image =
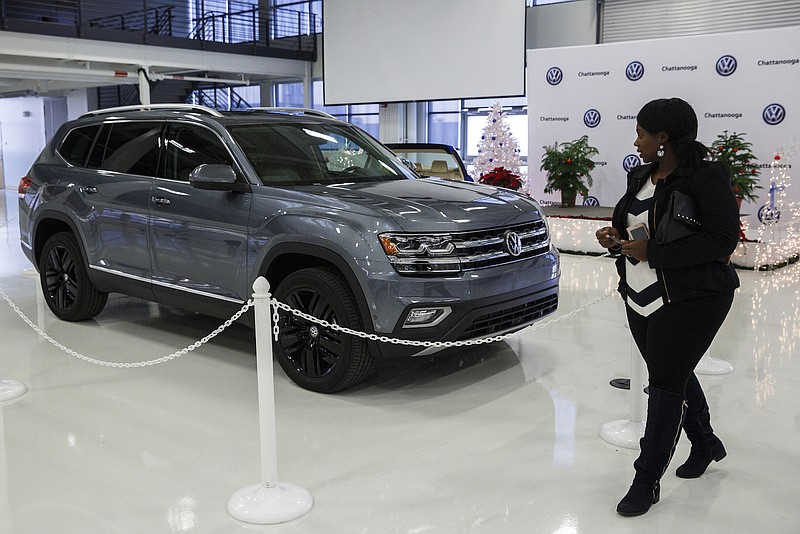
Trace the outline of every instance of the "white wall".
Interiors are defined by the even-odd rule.
[[[2,128],[2,144],[4,185],[5,189],[15,190],[21,177],[27,173],[30,167],[45,145],[45,128],[43,99],[36,97],[21,97],[19,98],[0,99],[0,128]]]

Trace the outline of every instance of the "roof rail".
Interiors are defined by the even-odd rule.
[[[174,103],[164,103],[162,104],[141,104],[108,108],[91,111],[83,114],[82,117],[86,117],[120,112],[133,111],[142,111],[154,109],[158,109],[182,111],[192,111],[204,113],[217,117],[224,116],[216,110],[205,106],[192,104]]]
[[[336,120],[340,120],[339,118],[324,111],[311,108],[287,107],[254,107],[253,110],[288,113],[301,114],[301,113],[305,115],[322,117]]]

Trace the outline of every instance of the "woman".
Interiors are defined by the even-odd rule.
[[[639,457],[634,463],[635,477],[628,492],[617,506],[617,513],[626,516],[641,515],[659,500],[661,476],[665,473],[683,428],[691,443],[689,459],[675,471],[681,478],[696,478],[703,474],[711,462],[721,460],[726,454],[723,444],[714,434],[704,393],[693,370],[710,345],[730,309],[739,280],[728,259],[737,246],[739,227],[738,209],[726,169],[721,163],[706,160],[708,149],[697,141],[697,117],[691,106],[679,98],[653,100],[645,105],[637,115],[635,146],[644,164],[628,172],[626,192],[615,207],[611,226],[598,229],[596,236],[601,246],[622,254],[616,261],[620,279],[619,290],[625,301],[630,330],[647,366],[649,377],[647,419]],[[689,235],[672,241],[656,236],[673,191],[685,192],[694,202],[700,226]],[[625,230],[643,222],[651,239],[632,238]]]

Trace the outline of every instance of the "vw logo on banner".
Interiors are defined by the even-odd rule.
[[[590,109],[585,112],[583,120],[586,126],[590,128],[593,128],[599,125],[601,120],[601,116],[599,112],[595,109]]]
[[[777,103],[769,104],[762,112],[762,117],[765,122],[770,125],[776,125],[780,123],[784,120],[785,116],[785,110],[783,106]]]
[[[631,81],[638,81],[643,77],[644,73],[644,66],[641,62],[637,61],[631,61],[626,68],[626,77]]]
[[[587,196],[584,200],[583,202],[583,206],[598,206],[600,205],[599,201],[596,197],[592,196]]]
[[[625,172],[629,172],[635,167],[641,164],[640,158],[635,154],[629,154],[623,159],[622,166]]]
[[[716,67],[716,71],[719,75],[724,76],[729,76],[735,72],[737,67],[737,62],[734,56],[728,55],[724,55],[717,60]]]
[[[764,205],[759,209],[757,214],[759,221],[765,224],[777,223],[780,219],[780,211],[774,210],[769,207],[769,205]]]
[[[562,81],[563,77],[563,73],[559,67],[551,67],[547,72],[546,76],[547,82],[551,85],[558,85]]]

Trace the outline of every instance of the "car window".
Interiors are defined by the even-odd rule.
[[[164,176],[169,179],[184,181],[188,181],[190,172],[201,164],[216,164],[233,165],[233,161],[229,152],[218,135],[209,129],[202,126],[178,124],[172,123],[169,128],[166,145],[166,167]]]
[[[396,148],[392,150],[399,156],[409,160],[414,163],[416,171],[423,176],[436,176],[453,179],[460,180],[464,179],[461,168],[453,155],[442,150],[432,149],[408,149],[408,150]]]
[[[391,153],[357,129],[345,124],[320,124],[297,123],[293,124],[255,124],[232,126],[228,129],[246,155],[263,184],[279,186],[295,185],[324,184],[413,178],[413,174],[404,167]]]
[[[93,125],[74,129],[67,134],[57,151],[65,161],[74,166],[83,167],[89,154],[101,125]]]
[[[159,138],[163,127],[161,122],[120,122],[105,124],[100,134],[86,166],[90,168],[147,176],[157,175],[159,151]]]

